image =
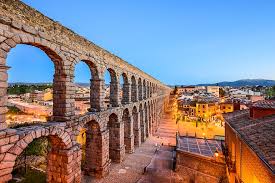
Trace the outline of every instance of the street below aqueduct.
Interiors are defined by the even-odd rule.
[[[82,183],[107,183],[111,182],[116,183],[137,183],[135,182],[144,183],[165,182],[169,182],[173,180],[177,177],[172,170],[172,155],[171,148],[168,147],[169,145],[174,146],[176,145],[176,136],[177,126],[174,119],[173,121],[170,115],[166,115],[160,120],[160,125],[157,131],[154,135],[150,137],[138,148],[137,148],[133,154],[127,154],[124,161],[119,164],[112,163],[109,175],[102,179],[95,179],[88,176],[83,176]],[[145,167],[148,167],[146,173],[144,174]]]

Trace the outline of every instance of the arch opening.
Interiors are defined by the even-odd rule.
[[[12,161],[14,158],[14,161],[11,174],[13,179],[24,179],[24,182],[47,182],[58,182],[62,177],[62,181],[65,182],[69,180],[69,177],[76,181],[80,181],[81,177],[80,161],[81,157],[80,150],[76,147],[71,148],[72,144],[69,138],[67,141],[68,134],[63,136],[64,132],[59,134],[63,135],[61,136],[57,134],[52,134],[44,133],[45,129],[36,130],[35,133],[35,137],[33,137],[32,132],[28,132],[23,138],[16,142],[14,146],[7,152],[5,157],[3,161]],[[57,171],[58,169],[62,169],[62,171]],[[26,144],[23,147],[22,144]]]
[[[119,87],[120,89],[118,78],[116,73],[113,69],[109,68],[105,71],[105,108],[115,107],[119,106],[120,101],[119,96]]]
[[[44,122],[52,120],[53,116],[63,117],[64,115],[58,107],[58,103],[57,99],[62,92],[57,91],[64,90],[57,87],[56,81],[58,81],[58,77],[57,73],[62,73],[62,59],[52,50],[42,45],[30,43],[25,43],[21,44],[17,44],[16,46],[9,50],[7,58],[6,57],[7,63],[11,68],[7,71],[8,75],[1,79],[6,79],[9,88],[0,88],[0,97],[7,94],[7,101],[1,107],[7,107],[8,109],[5,118],[8,127],[15,127],[20,124],[30,125],[36,123]],[[44,71],[46,67],[47,72]]]
[[[98,70],[97,66],[91,61],[87,60],[80,60],[74,67],[74,72],[75,80],[74,84],[75,88],[75,108],[76,114],[80,114],[81,115],[86,113],[87,112],[93,112],[100,111],[102,108],[101,101],[99,96],[100,94],[101,88]]]
[[[130,103],[130,86],[127,75],[124,72],[120,77],[120,86],[121,90],[120,91],[120,100],[122,104],[126,104]]]

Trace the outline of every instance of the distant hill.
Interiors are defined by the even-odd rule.
[[[78,82],[80,83],[76,83],[76,85],[83,87],[89,87],[90,85],[90,83],[82,83]]]
[[[250,86],[258,86],[256,85],[265,86],[275,86],[275,80],[258,79],[242,79],[244,80],[239,80],[231,82],[226,81],[212,84],[200,84],[196,86],[200,86],[229,86],[233,87]]]

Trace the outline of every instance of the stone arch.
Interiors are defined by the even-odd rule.
[[[109,133],[109,156],[112,161],[115,162],[119,163],[123,161],[125,156],[124,134],[124,124],[119,120],[118,116],[114,113],[111,113],[109,117],[108,125],[107,125]]]
[[[131,101],[133,102],[137,102],[138,100],[138,88],[136,79],[134,75],[132,75],[131,80]]]
[[[47,168],[47,182],[58,182],[61,178],[61,182],[66,182],[71,178],[77,182],[81,180],[81,171],[80,164],[81,156],[80,149],[78,145],[73,145],[69,133],[63,129],[55,126],[46,127],[36,126],[36,128],[20,128],[20,133],[24,134],[23,138],[19,139],[5,154],[4,159],[0,162],[0,166],[6,166],[6,181],[10,180],[12,177],[12,171],[15,164],[16,159],[28,146],[33,141],[42,137],[47,137],[51,143],[51,147],[48,153],[47,158],[47,166],[51,166]],[[57,171],[55,170],[61,167],[63,171]],[[5,177],[1,177],[0,176],[1,180],[5,180]],[[59,161],[56,160],[59,159]]]
[[[129,82],[128,76],[125,72],[121,74],[121,75],[123,79],[122,94],[122,98],[121,102],[122,104],[126,104],[130,103],[130,99],[131,101],[130,96],[131,98],[130,94],[131,86]]]
[[[119,87],[120,89],[119,84],[118,77],[116,72],[113,68],[109,67],[108,67],[105,72],[109,72],[111,80],[109,88],[110,92],[109,90],[109,100],[110,98],[109,102],[111,107],[118,107],[120,103],[119,96]]]
[[[127,108],[123,110],[122,121],[122,122],[124,125],[124,137],[125,151],[128,153],[133,153],[134,149],[134,144],[133,127],[133,122],[129,111],[128,108]]]
[[[143,87],[141,78],[139,78],[138,81],[138,96],[140,102],[143,98]]]
[[[0,56],[3,59],[0,59],[0,73],[4,76],[4,80],[1,82],[7,83],[8,78],[7,71],[9,67],[7,66],[5,61],[10,50],[20,44],[33,46],[40,49],[42,51],[51,59],[54,64],[55,71],[54,75],[53,84],[53,120],[58,121],[66,121],[72,118],[74,115],[73,106],[73,102],[66,100],[66,97],[64,97],[68,92],[66,91],[70,90],[72,78],[69,71],[65,69],[64,65],[65,65],[66,60],[59,48],[61,47],[42,38],[33,36],[26,34],[17,34],[9,38],[8,38],[1,43],[0,46],[2,49]],[[5,84],[5,87],[1,88],[0,97],[2,97],[6,94],[7,84]],[[1,116],[1,122],[5,122],[5,115]],[[7,105],[3,104],[3,107]]]
[[[103,96],[102,98],[101,93],[103,89],[103,84],[104,82],[100,76],[100,72],[98,64],[90,58],[85,56],[81,56],[77,58],[76,58],[74,62],[73,69],[72,68],[73,72],[77,63],[81,62],[85,63],[88,67],[90,71],[91,78],[90,79],[90,107],[88,110],[88,111],[93,112],[100,111],[104,109]]]

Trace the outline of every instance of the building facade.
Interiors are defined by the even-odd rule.
[[[219,88],[221,87],[217,86],[207,86],[206,89],[207,89],[207,93],[210,93],[217,97],[219,97]]]
[[[224,152],[226,159],[227,174],[230,183],[275,183],[275,150],[274,146],[275,128],[275,101],[262,101],[255,104],[249,109],[235,112],[224,115],[226,123],[225,126],[225,143]]]

